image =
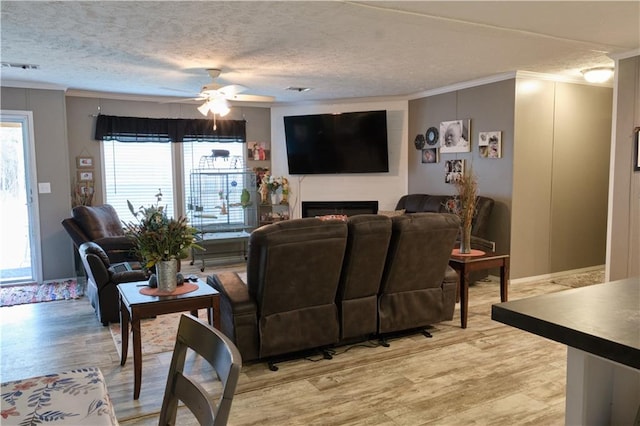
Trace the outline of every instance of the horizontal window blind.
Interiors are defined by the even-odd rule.
[[[124,143],[114,140],[104,141],[103,149],[105,186],[105,201],[114,207],[121,220],[125,222],[135,221],[127,205],[128,199],[136,210],[142,206],[148,207],[157,203],[156,195],[161,191],[162,199],[158,205],[165,206],[168,217],[173,217],[174,213],[173,198],[173,177],[171,147],[170,143],[147,142],[143,143]]]

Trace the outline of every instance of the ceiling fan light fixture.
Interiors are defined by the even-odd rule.
[[[207,116],[209,111],[209,107],[208,102],[206,102],[201,105],[202,106],[197,107],[197,109],[203,116]]]
[[[607,81],[613,76],[614,70],[612,67],[595,67],[597,68],[586,69],[582,71],[583,76],[587,82],[594,83],[603,83]]]
[[[197,109],[202,115],[207,116],[209,112],[215,115],[222,117],[226,116],[230,112],[230,108],[225,98],[213,98],[206,101],[200,106]]]

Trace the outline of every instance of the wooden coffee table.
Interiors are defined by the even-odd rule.
[[[449,261],[449,265],[458,272],[460,285],[458,291],[460,299],[461,327],[466,329],[467,325],[469,277],[472,271],[484,270],[497,267],[500,267],[500,290],[501,302],[507,301],[508,297],[509,263],[509,254],[501,254],[486,250],[485,254],[473,256],[451,254]]]
[[[134,380],[134,400],[139,398],[141,383],[142,364],[140,320],[165,314],[189,311],[193,315],[197,316],[198,309],[207,309],[209,323],[218,329],[220,324],[219,293],[205,282],[197,280],[198,288],[194,291],[180,295],[158,296],[152,296],[141,294],[140,289],[146,286],[147,281],[126,283],[118,285],[120,309],[120,319],[122,336],[121,359],[121,365],[125,365],[127,357],[129,336],[129,325],[130,323],[133,336]]]

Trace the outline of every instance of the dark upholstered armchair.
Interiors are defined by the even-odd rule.
[[[72,217],[63,220],[61,223],[72,239],[78,249],[83,243],[91,241],[99,245],[106,252],[111,263],[134,261],[138,260],[133,253],[134,244],[129,238],[125,236],[122,223],[115,210],[111,205],[106,204],[99,206],[77,206],[72,209]]]
[[[96,312],[99,321],[105,326],[110,322],[119,322],[119,302],[118,291],[116,286],[121,283],[137,281],[142,281],[148,279],[147,274],[140,269],[116,272],[112,266],[110,261],[105,251],[97,244],[93,242],[87,242],[80,245],[79,252],[85,270],[87,275],[87,295]]]
[[[341,330],[340,341],[361,340],[377,334],[377,299],[391,235],[391,218],[381,215],[364,214],[349,217],[347,221],[348,231],[347,249],[345,254],[336,301],[338,306]]]
[[[382,335],[395,332],[420,328],[438,322],[452,319],[455,307],[458,276],[448,265],[449,257],[454,246],[459,226],[459,218],[452,214],[422,213],[415,213],[391,217],[392,233],[378,299],[378,333]]]
[[[495,251],[495,243],[488,239],[489,224],[491,214],[494,204],[494,199],[482,196],[478,196],[476,212],[472,222],[472,227],[471,234],[472,238],[471,242],[472,248],[483,250]],[[446,202],[453,196],[447,195],[408,194],[401,197],[396,206],[396,210],[404,209],[406,213],[425,212],[447,213]]]
[[[345,222],[337,220],[324,221],[316,218],[301,218],[263,226],[253,231],[249,239],[246,286],[236,273],[221,273],[207,277],[207,282],[220,292],[221,304],[221,329],[237,346],[244,360],[267,359],[281,355],[333,345],[339,341],[338,309],[335,300],[347,239],[347,226]]]

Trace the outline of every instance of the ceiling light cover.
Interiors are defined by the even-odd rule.
[[[582,71],[585,80],[591,83],[603,83],[609,80],[613,76],[614,69],[610,67],[596,67],[598,68],[593,68]]]

